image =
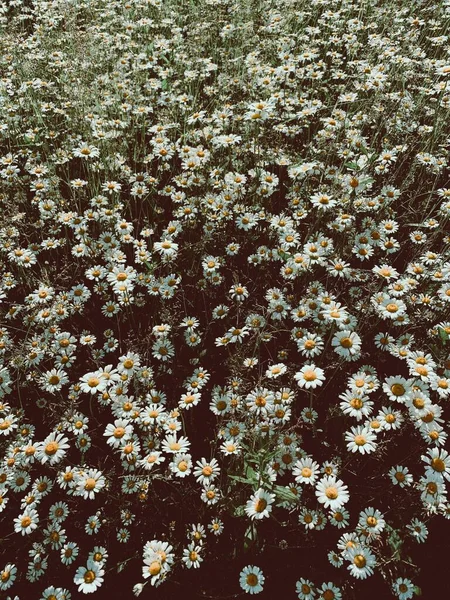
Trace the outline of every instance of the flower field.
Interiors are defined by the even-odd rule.
[[[431,545],[450,536],[448,425],[450,417],[450,1],[364,0],[3,0],[0,13],[0,596],[13,600],[75,600],[91,593],[97,598],[193,599],[266,598],[333,600],[436,598],[447,586],[442,553]]]

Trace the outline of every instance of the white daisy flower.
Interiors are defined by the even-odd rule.
[[[251,594],[255,594],[260,593],[263,589],[265,579],[263,573],[259,567],[250,565],[245,567],[240,574],[239,582],[242,589],[247,593]]]
[[[344,484],[342,480],[338,479],[334,476],[326,476],[317,482],[315,494],[319,502],[324,505],[325,508],[329,508],[333,511],[343,506],[349,499],[348,487]]]
[[[86,567],[82,566],[78,568],[74,577],[74,582],[78,587],[78,592],[89,593],[97,592],[97,590],[102,584],[104,580],[104,574],[105,572],[101,564],[89,559]]]
[[[314,389],[318,387],[323,385],[323,381],[325,381],[324,371],[320,368],[311,363],[303,366],[299,372],[295,373],[294,377],[298,383],[299,387],[307,389]]]
[[[269,516],[272,509],[272,505],[275,499],[275,495],[267,492],[260,487],[251,497],[246,504],[245,512],[252,520],[255,519],[259,520]]]

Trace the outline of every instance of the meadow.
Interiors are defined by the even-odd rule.
[[[0,593],[9,600],[75,600],[91,593],[97,598],[214,599],[257,597],[307,600],[428,599],[448,588],[444,566],[450,528],[448,428],[450,389],[450,44],[450,0],[277,0],[2,0],[0,10]]]

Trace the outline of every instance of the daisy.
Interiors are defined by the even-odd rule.
[[[362,454],[374,452],[376,448],[376,435],[366,427],[361,426],[351,427],[350,432],[345,432],[345,439],[347,443],[347,449],[352,452],[359,452]]]
[[[408,467],[398,466],[394,466],[389,471],[389,475],[393,484],[401,487],[410,486],[413,482],[413,476],[409,472]]]
[[[201,398],[201,394],[199,393],[186,393],[182,395],[180,400],[177,405],[181,408],[185,408],[187,410],[194,406],[195,406],[199,403]]]
[[[206,504],[210,506],[215,505],[219,501],[220,497],[220,490],[216,486],[212,484],[204,485],[201,495],[201,500]]]
[[[437,506],[441,503],[446,501],[447,491],[445,487],[443,478],[439,474],[430,474],[426,477],[421,477],[418,483],[418,486],[421,491],[421,499],[427,509]]]
[[[7,496],[8,490],[7,488],[0,486],[0,514],[5,509],[9,499]]]
[[[409,600],[414,597],[415,591],[415,587],[413,583],[409,579],[399,577],[401,578],[397,578],[393,585],[393,592],[397,596],[399,600]]]
[[[165,439],[162,442],[162,448],[165,452],[174,454],[180,452],[187,452],[190,446],[190,442],[187,437],[182,436],[178,439],[176,434],[171,435],[167,435]]]
[[[84,498],[85,499],[94,499],[96,494],[106,485],[106,480],[101,471],[92,468],[81,473],[77,479],[76,486],[76,495]]]
[[[52,370],[45,372],[41,378],[42,388],[49,393],[53,393],[61,390],[63,385],[67,384],[69,380],[67,374],[61,369],[52,369]]]
[[[358,526],[360,529],[368,531],[370,535],[376,535],[380,533],[384,530],[386,523],[381,512],[373,507],[369,507],[360,513],[358,524]]]
[[[145,580],[150,577],[150,584],[153,586],[157,586],[163,578],[168,570],[170,569],[169,565],[163,563],[159,554],[149,549],[147,549],[144,556],[144,564],[142,568],[142,574]]]
[[[246,405],[250,412],[256,414],[257,416],[261,416],[265,417],[268,413],[273,411],[274,405],[274,395],[271,391],[266,388],[259,388],[259,387],[247,395],[246,400]]]
[[[332,343],[336,353],[343,358],[350,361],[359,359],[361,349],[361,338],[354,332],[346,330],[338,332],[333,336]]]
[[[317,595],[318,600],[342,600],[342,595],[340,589],[331,582],[323,583],[321,587],[317,588],[318,596]]]
[[[192,469],[192,458],[190,454],[176,453],[170,465],[170,471],[178,477],[183,478],[187,476],[191,473]]]
[[[335,476],[324,476],[316,485],[316,489],[315,494],[319,502],[324,505],[325,508],[329,508],[333,511],[343,506],[349,499],[348,487],[344,485],[342,480],[337,480]]]
[[[73,563],[79,554],[79,550],[78,545],[74,542],[67,542],[61,549],[60,554],[61,558],[61,562],[65,565],[69,565]]]
[[[343,528],[348,526],[349,522],[349,513],[346,509],[341,507],[337,510],[331,512],[328,518],[331,524],[339,529]]]
[[[61,461],[69,447],[68,439],[62,435],[64,434],[52,432],[44,441],[36,444],[36,458],[44,465],[47,461],[51,466]]]
[[[196,462],[196,466],[194,470],[194,476],[197,482],[203,485],[207,484],[217,478],[220,472],[220,469],[217,461],[214,457],[209,463],[205,458],[200,459],[202,460]]]
[[[208,524],[208,528],[210,532],[217,536],[222,534],[221,533],[223,532],[224,528],[223,522],[219,519],[215,518],[214,517],[210,524]]]
[[[13,584],[16,578],[17,568],[14,564],[8,563],[0,573],[0,591],[4,591],[10,588]]]
[[[28,535],[37,528],[39,520],[39,516],[36,510],[32,508],[33,509],[28,509],[22,514],[18,517],[14,519],[14,529],[16,533],[20,533],[23,535]]]
[[[296,482],[299,483],[314,484],[320,472],[320,465],[310,457],[306,457],[297,461],[294,466],[293,473]]]
[[[346,559],[350,561],[350,563],[347,567],[351,574],[358,579],[364,579],[373,574],[374,570],[373,569],[376,563],[375,556],[367,548],[360,546],[355,546],[357,547],[350,548],[346,554]]]
[[[249,295],[248,289],[244,286],[239,283],[229,289],[229,294],[231,298],[232,299],[238,302],[241,302],[246,299]]]
[[[78,591],[86,594],[95,592],[102,584],[104,580],[104,574],[105,572],[102,565],[92,560],[88,560],[86,567],[82,566],[78,568],[74,577],[74,582],[78,587]]]
[[[300,578],[296,583],[296,590],[297,596],[299,600],[314,600],[315,596],[315,591],[313,582],[304,578]]]
[[[106,390],[108,383],[107,379],[102,377],[100,372],[91,372],[86,374],[80,378],[80,390],[84,393],[88,393],[93,394],[98,393],[102,393]]]
[[[286,373],[287,369],[286,365],[283,363],[279,363],[271,366],[267,369],[265,373],[266,377],[270,379],[274,379],[279,377],[285,373]]]
[[[427,464],[425,471],[425,475],[437,475],[450,481],[450,455],[445,449],[432,448],[427,451],[428,455],[422,455],[421,459]]]
[[[172,260],[177,256],[179,245],[172,240],[172,239],[167,237],[163,239],[163,240],[159,242],[155,242],[153,246],[153,250],[161,255],[163,261],[168,262]]]
[[[275,495],[265,491],[261,488],[259,488],[246,503],[245,512],[252,520],[256,519],[259,520],[269,516],[269,514],[272,510],[272,505],[275,499]]]
[[[108,437],[107,443],[114,448],[119,448],[121,444],[125,441],[129,440],[133,432],[133,425],[131,425],[129,420],[125,419],[116,419],[113,424],[108,424],[103,435]]]
[[[310,389],[315,389],[315,388],[323,385],[323,381],[325,381],[324,371],[312,363],[303,366],[299,372],[295,373],[294,377],[301,388]]]
[[[256,566],[249,565],[249,566],[244,567],[240,574],[239,582],[242,589],[247,593],[251,594],[255,594],[260,593],[263,589],[265,578],[260,568]]]
[[[187,568],[199,568],[202,561],[203,563],[203,559],[201,555],[201,550],[202,550],[201,546],[195,545],[195,541],[190,543],[187,548],[183,549],[183,554],[182,561]]]
[[[372,412],[374,403],[369,400],[369,396],[365,395],[362,391],[355,391],[351,393],[347,391],[339,396],[342,401],[340,405],[341,410],[346,414],[352,417],[355,417],[358,422],[364,417],[368,417]]]
[[[342,556],[335,551],[330,551],[328,554],[328,559],[331,564],[337,568],[340,568],[343,564],[344,560],[343,560]]]
[[[141,459],[139,463],[145,470],[150,470],[156,465],[160,464],[166,460],[162,453],[158,451],[152,451]]]
[[[313,529],[317,526],[318,519],[316,511],[311,510],[304,507],[300,511],[298,519],[299,524],[304,525],[305,529]]]
[[[301,354],[309,358],[320,354],[324,347],[324,343],[321,337],[318,334],[309,333],[296,340],[297,346]]]
[[[424,523],[415,518],[411,522],[411,523],[407,525],[407,529],[409,530],[411,535],[417,542],[422,543],[425,541],[428,535],[428,530]]]

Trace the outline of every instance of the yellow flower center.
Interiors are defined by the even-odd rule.
[[[403,385],[399,383],[396,383],[391,386],[391,391],[393,395],[398,396],[405,394],[405,390],[406,391]]]
[[[445,470],[445,463],[441,458],[437,457],[433,458],[431,462],[431,466],[435,471],[440,472],[444,472]]]
[[[366,563],[366,560],[364,556],[360,554],[359,554],[354,557],[353,561],[356,567],[361,568],[361,569],[365,567]]]
[[[331,486],[327,488],[326,487],[325,494],[328,499],[335,500],[338,496],[338,491],[336,487],[335,486]]]
[[[340,344],[342,347],[347,349],[352,347],[353,346],[353,342],[352,341],[349,337],[345,337],[340,340]]]
[[[90,570],[87,570],[84,575],[84,579],[85,583],[89,584],[93,582],[95,579],[95,575],[94,571]]]
[[[317,380],[317,376],[314,370],[306,370],[303,375],[305,381],[310,382],[315,380],[316,378]]]
[[[91,491],[95,488],[96,482],[94,478],[87,478],[84,488],[87,491]]]
[[[53,442],[49,442],[45,447],[45,454],[50,455],[50,456],[55,454],[57,451],[59,447],[58,443],[55,441],[51,441]]]
[[[22,528],[26,528],[32,523],[32,519],[28,516],[26,516],[22,518],[21,522],[21,526]]]

